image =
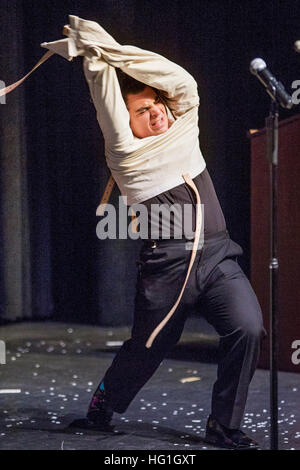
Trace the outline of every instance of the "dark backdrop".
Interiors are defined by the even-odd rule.
[[[2,321],[29,318],[48,318],[111,325],[131,323],[136,274],[135,263],[141,241],[125,240],[98,241],[95,232],[97,221],[95,212],[109,174],[105,164],[102,138],[81,68],[81,58],[69,62],[55,55],[16,91],[6,97],[6,105],[0,105],[1,155],[0,220],[1,224],[0,273],[0,314]],[[45,51],[40,46],[41,42],[62,38],[62,26],[68,22],[68,13],[99,22],[121,43],[133,44],[162,54],[186,68],[198,80],[201,103],[199,112],[201,147],[220,200],[232,238],[242,245],[245,254],[240,262],[249,276],[250,188],[250,152],[246,133],[248,129],[262,127],[269,107],[269,99],[262,87],[249,72],[249,63],[255,57],[263,57],[273,72],[290,88],[292,81],[300,78],[300,56],[293,52],[292,43],[300,37],[300,1],[291,1],[161,0],[142,1],[132,0],[48,0],[1,0],[0,79],[10,84],[29,70]],[[285,118],[300,111],[296,108],[291,111],[282,111],[280,118]],[[119,192],[115,187],[112,199],[117,205]]]

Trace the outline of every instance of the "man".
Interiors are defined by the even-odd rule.
[[[204,315],[220,335],[220,358],[217,377],[212,394],[212,410],[207,422],[206,440],[220,447],[235,448],[256,448],[258,444],[240,430],[250,382],[257,364],[261,339],[265,335],[260,307],[250,284],[237,262],[237,257],[243,253],[241,247],[230,239],[223,214],[199,146],[198,111],[199,100],[196,82],[187,71],[157,54],[131,46],[121,46],[97,23],[70,16],[70,25],[64,28],[69,38],[41,45],[67,58],[84,56],[84,71],[97,112],[97,116],[105,141],[106,161],[123,196],[127,198],[128,204],[142,203],[150,210],[153,204],[189,206],[192,234],[181,228],[181,239],[175,236],[176,220],[172,219],[170,238],[162,237],[163,221],[159,221],[159,236],[145,240],[140,254],[133,328],[131,338],[123,344],[93,395],[88,411],[85,426],[109,431],[113,412],[123,413],[138,392],[153,374],[167,353],[180,338],[188,312],[193,309]],[[194,235],[192,252],[186,249],[186,241]],[[204,245],[199,247],[200,230],[204,231]],[[122,70],[121,89],[115,70]],[[149,215],[149,227],[154,222]]]

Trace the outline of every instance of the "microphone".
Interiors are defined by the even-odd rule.
[[[267,66],[263,59],[259,58],[255,58],[250,65],[250,72],[257,76],[257,77],[265,87],[267,92],[275,102],[277,99],[282,107],[290,109],[293,105],[292,97],[286,92],[284,87],[282,83],[276,80],[272,73],[267,69]]]

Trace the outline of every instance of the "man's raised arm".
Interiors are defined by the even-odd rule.
[[[119,68],[128,75],[144,83],[161,91],[167,105],[175,117],[179,117],[191,109],[198,106],[199,102],[196,83],[192,76],[181,67],[158,54],[132,46],[121,45],[96,22],[82,19],[76,16],[69,15],[70,24],[64,27],[64,32],[69,38],[47,43],[41,43],[42,47],[52,50],[69,60],[73,57],[84,56],[84,71],[97,112],[98,121],[104,136],[107,153],[111,151],[120,155],[131,151],[135,140],[129,125],[129,115],[122,97],[118,80],[116,74],[115,68]]]
[[[82,19],[76,16],[70,15],[69,18],[70,23],[67,27],[70,42],[69,51],[73,56],[80,55],[84,55],[87,50],[95,48],[100,50],[102,58],[109,64],[120,69],[137,80],[162,91],[168,106],[175,116],[179,116],[200,103],[197,91],[197,84],[192,76],[185,70],[181,67],[158,54],[133,46],[121,45],[96,22]]]

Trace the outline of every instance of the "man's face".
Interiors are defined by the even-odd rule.
[[[141,138],[161,134],[168,130],[169,126],[169,123],[165,106],[161,101],[160,98],[154,90],[147,86],[143,91],[136,94],[128,94],[127,99],[127,106],[130,116],[130,126],[135,136]]]

